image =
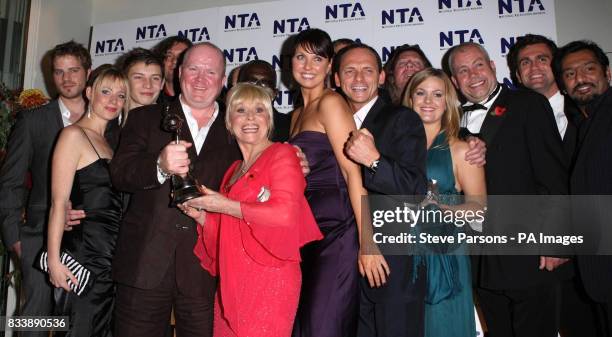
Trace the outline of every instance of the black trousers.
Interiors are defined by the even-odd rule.
[[[170,321],[170,317],[173,306],[175,315],[175,328],[177,336],[186,337],[212,337],[215,284],[215,279],[211,276],[209,291],[203,297],[196,297],[187,295],[178,288],[176,280],[175,264],[171,264],[160,285],[152,289],[141,289],[121,284],[117,285],[117,296],[115,306],[115,320],[114,337],[165,337]]]
[[[562,282],[561,306],[560,317],[560,325],[559,330],[561,337],[571,337],[602,336],[602,332],[598,330],[597,306],[595,302],[590,299],[586,293],[578,274],[571,279]]]
[[[53,314],[54,301],[53,298],[53,287],[49,282],[47,274],[34,267],[36,258],[43,247],[44,237],[42,233],[29,233],[22,230],[21,237],[21,246],[22,252],[20,264],[22,276],[22,284],[21,282],[23,300],[19,315],[24,316],[49,316]],[[21,331],[18,336],[27,337],[46,337],[50,333],[47,331]]]
[[[390,298],[383,301],[373,301],[364,290],[370,287],[366,277],[360,279],[360,302],[357,337],[424,337],[424,317],[425,275],[421,272],[416,281],[417,285],[414,289],[421,295],[415,296],[414,300],[408,301],[402,300],[400,295],[396,299]],[[404,282],[411,282],[409,279]]]
[[[476,292],[487,329],[489,337],[557,337],[559,322],[561,287],[560,283],[556,283],[516,290],[492,290],[480,288],[476,288]]]

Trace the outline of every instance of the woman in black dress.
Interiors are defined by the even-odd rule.
[[[70,329],[67,336],[111,336],[114,298],[114,288],[111,276],[111,264],[122,212],[121,195],[112,188],[108,166],[114,152],[104,136],[107,124],[122,112],[126,99],[129,95],[127,80],[121,72],[113,67],[101,71],[91,86],[86,87],[86,95],[89,100],[87,113],[76,123],[63,129],[60,135],[54,151],[52,165],[52,201],[49,218],[48,233],[48,265],[50,282],[56,287],[57,313],[70,316]],[[87,292],[77,295],[72,291],[69,284],[77,284],[78,280],[68,267],[60,262],[60,251],[66,251],[77,261],[92,273],[94,280],[93,285]],[[87,216],[72,231],[64,232],[66,210],[70,201],[74,209],[83,209]]]

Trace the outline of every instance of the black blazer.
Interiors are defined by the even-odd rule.
[[[127,122],[122,131],[118,149],[111,163],[111,174],[114,186],[119,190],[132,193],[130,204],[122,222],[113,263],[113,278],[118,282],[126,285],[143,289],[151,289],[159,285],[169,266],[173,266],[175,261],[182,261],[176,264],[176,279],[181,289],[189,289],[192,295],[202,296],[207,284],[206,273],[193,253],[197,235],[194,222],[175,207],[170,207],[170,178],[160,185],[157,176],[157,159],[161,150],[172,140],[173,136],[161,129],[161,122],[165,107],[169,107],[170,111],[185,117],[179,100],[171,103],[146,106],[134,109],[130,113]],[[196,154],[195,145],[187,150],[193,167],[191,173],[199,182],[217,191],[223,175],[232,162],[240,158],[238,147],[225,128],[224,111],[221,107],[218,115],[212,125],[200,153]],[[193,143],[189,128],[184,124],[180,138]]]
[[[421,196],[425,194],[427,186],[426,169],[426,137],[421,119],[413,110],[399,106],[392,106],[379,97],[367,115],[361,128],[366,128],[373,134],[376,146],[381,155],[379,164],[375,174],[368,168],[363,168],[363,173],[364,186],[370,195],[394,195]],[[407,301],[422,298],[424,289],[418,289],[416,284],[412,282],[413,272],[413,257],[405,255],[388,255],[383,253],[391,270],[386,286],[379,288],[366,288],[365,293],[373,302],[395,301],[399,298]]]
[[[20,240],[20,234],[42,235],[44,231],[50,203],[50,173],[52,152],[58,136],[63,126],[61,114],[57,100],[53,100],[46,105],[30,110],[19,113],[18,118],[10,137],[4,163],[0,172],[0,221],[2,228],[3,243],[8,247]],[[31,171],[32,186],[27,203],[27,216],[25,225],[21,225],[22,208],[26,205],[26,197],[25,178],[28,171]]]
[[[597,231],[596,235],[605,238],[600,243],[609,245],[612,233],[612,229],[610,225],[612,193],[612,90],[610,87],[601,97],[587,107],[588,118],[580,125],[578,144],[570,182],[570,190],[573,195],[592,195],[591,200],[597,198],[598,202],[581,203],[580,211],[573,214],[590,216],[588,219],[584,217],[576,218],[574,222],[575,226],[581,227],[585,225]],[[588,294],[595,300],[601,302],[612,302],[612,288],[609,284],[612,280],[612,255],[593,256],[578,255],[577,259],[582,279]]]
[[[534,92],[520,90],[515,92],[503,87],[501,92],[489,110],[480,131],[480,136],[487,144],[487,163],[485,169],[488,195],[568,195],[568,163],[550,105],[544,96]],[[474,282],[481,287],[491,289],[517,289],[554,282],[561,278],[571,277],[573,271],[565,265],[552,272],[538,270],[539,256],[489,256],[474,257]],[[530,230],[548,220],[544,216],[542,218],[519,224]],[[489,199],[489,214],[494,207],[494,199]],[[496,110],[500,116],[495,115]]]

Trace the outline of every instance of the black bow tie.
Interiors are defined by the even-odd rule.
[[[488,110],[488,109],[485,105],[478,103],[474,104],[461,106],[464,113],[473,111],[478,110]],[[501,85],[497,84],[496,88],[494,90],[488,97],[484,102],[484,104],[486,104],[490,102],[497,95],[501,89]]]
[[[463,112],[469,112],[479,110],[488,110],[485,105],[480,104],[476,103],[478,104],[467,105],[462,107]]]

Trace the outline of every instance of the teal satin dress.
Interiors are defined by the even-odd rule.
[[[446,251],[452,251],[453,254],[445,255],[430,254],[424,257],[428,270],[428,286],[425,310],[425,337],[476,337],[474,306],[471,285],[470,259],[468,255],[461,255],[466,250],[466,246],[448,246]],[[436,181],[440,204],[455,204],[461,201],[460,193],[455,189],[455,183],[451,153],[445,133],[440,133],[435,139],[428,151],[427,164],[427,175],[429,181]],[[463,229],[456,227],[452,224],[439,224],[445,226],[443,231],[455,234]]]

